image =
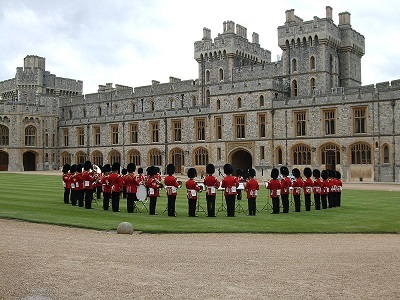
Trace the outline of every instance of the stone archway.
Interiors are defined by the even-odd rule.
[[[252,156],[248,151],[241,149],[237,149],[239,150],[235,150],[230,154],[230,158],[229,160],[232,165],[234,169],[234,174],[236,171],[236,169],[241,168],[243,171],[243,177],[247,179],[247,174],[249,169],[252,168]]]
[[[30,151],[23,153],[23,161],[24,171],[36,171],[36,153]]]
[[[8,171],[9,157],[8,153],[4,151],[0,151],[0,171]]]

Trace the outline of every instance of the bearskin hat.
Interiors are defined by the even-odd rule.
[[[321,174],[320,170],[318,169],[314,169],[313,172],[313,177],[318,178],[320,178]]]
[[[87,162],[86,160],[83,166],[85,171],[90,171],[88,170],[92,169],[92,165],[90,161],[88,160]]]
[[[66,163],[66,165],[65,163],[62,169],[62,172],[65,173],[67,173],[70,169],[70,164]]]
[[[328,170],[328,177],[333,178],[335,177],[335,171],[331,170]]]
[[[225,174],[227,175],[231,175],[233,172],[233,166],[230,164],[225,164],[223,168]]]
[[[140,167],[138,169],[138,174],[143,174],[143,169],[144,168]]]
[[[175,168],[174,164],[168,164],[166,168],[166,171],[168,175],[173,175],[175,172]]]
[[[280,173],[285,176],[288,176],[289,174],[289,169],[285,166],[281,166],[280,169]]]
[[[189,168],[187,172],[188,179],[189,178],[195,178],[197,175],[197,170],[194,168]]]
[[[111,169],[113,172],[118,171],[119,174],[120,168],[120,164],[119,162],[115,162],[114,164],[113,162]]]
[[[251,168],[248,170],[248,176],[251,177],[255,177],[256,176],[256,172],[255,169]]]
[[[135,171],[136,169],[136,165],[133,163],[129,163],[127,166],[127,172],[131,173]]]
[[[323,170],[321,173],[321,178],[324,180],[328,179],[328,171],[327,170]]]
[[[215,172],[215,166],[212,164],[207,164],[206,167],[206,173],[211,175],[212,174]]]
[[[76,172],[81,173],[84,168],[84,164],[78,164],[76,167]]]
[[[341,179],[341,173],[338,171],[335,172],[336,177],[335,175],[336,179]]]
[[[70,173],[75,173],[76,171],[77,164],[76,166],[76,164],[72,164],[70,168]]]
[[[121,173],[122,175],[126,175],[128,172],[126,168],[122,168]]]
[[[298,168],[294,168],[292,171],[292,175],[297,178],[300,177],[300,170]]]
[[[149,176],[153,176],[157,174],[157,168],[154,166],[149,167],[147,169],[147,173]]]
[[[277,168],[273,168],[271,171],[271,178],[276,179],[278,178],[279,174],[279,170]]]
[[[237,168],[239,169],[236,169],[236,175],[238,176],[242,176],[243,174],[243,170],[241,168]]]
[[[104,165],[102,170],[104,173],[111,172],[111,165],[109,164],[105,164],[107,165]]]
[[[311,168],[307,167],[305,168],[304,168],[303,172],[304,176],[308,178],[312,176],[312,172]]]

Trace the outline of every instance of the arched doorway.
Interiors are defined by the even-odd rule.
[[[28,151],[23,154],[23,161],[24,171],[36,171],[36,155],[34,152]]]
[[[176,148],[171,151],[172,164],[174,164],[175,168],[175,173],[182,173],[182,167],[184,164],[184,153],[182,149]]]
[[[7,152],[1,151],[0,152],[0,171],[7,171],[8,169],[9,160],[9,156]]]
[[[230,161],[234,169],[234,173],[239,168],[243,170],[243,177],[247,179],[248,170],[253,167],[252,166],[252,157],[251,155],[248,151],[240,149],[239,150],[233,151],[230,156]]]

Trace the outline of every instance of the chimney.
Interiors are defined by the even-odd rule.
[[[332,20],[332,7],[328,6],[326,6],[326,18],[330,20]]]
[[[339,13],[339,26],[344,25],[351,25],[350,20],[350,15],[352,15],[348,12],[341,12],[343,13]]]

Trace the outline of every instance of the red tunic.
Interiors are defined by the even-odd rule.
[[[308,179],[307,177],[303,184],[304,190],[304,194],[311,194],[313,189],[312,186],[313,188],[313,183],[312,179],[308,177]]]
[[[75,190],[83,190],[84,188],[84,180],[82,176],[82,173],[76,173],[75,178]]]
[[[322,186],[322,182],[320,178],[317,178],[313,183],[313,193],[316,194],[321,194]]]
[[[64,188],[66,189],[70,189],[71,187],[71,183],[72,179],[71,178],[71,174],[67,173],[63,173],[62,177],[63,183]]]
[[[159,195],[159,181],[153,177],[149,177],[146,182],[146,186],[148,187],[148,193],[149,197],[153,197],[152,198],[160,196]]]
[[[91,190],[95,187],[94,186],[95,179],[92,173],[88,172],[89,171],[84,171],[82,174],[82,175],[84,182],[84,189]]]
[[[281,181],[281,194],[289,194],[290,192],[290,187],[292,186],[292,182],[290,178],[286,176],[287,177],[284,177]]]
[[[118,173],[111,173],[108,177],[109,184],[111,188],[111,192],[113,192],[115,193],[120,191],[120,177]]]
[[[221,184],[221,187],[225,189],[224,192],[224,196],[231,195],[235,195],[237,194],[237,190],[236,190],[239,184],[237,178],[231,175],[228,175],[224,177]]]
[[[328,180],[322,180],[322,187],[321,194],[324,195],[328,194],[329,190],[329,184]]]
[[[270,179],[268,183],[268,188],[270,191],[270,198],[276,198],[280,196],[281,188],[281,184],[280,180],[276,179]]]
[[[173,196],[177,195],[177,188],[179,187],[179,183],[178,183],[176,178],[175,177],[171,175],[167,175],[164,180],[165,187],[167,195]]]
[[[109,180],[109,175],[104,175],[104,177],[103,175],[101,179],[102,189],[103,193],[111,193],[111,186]]]
[[[296,178],[292,185],[293,189],[293,195],[299,195],[301,194],[301,190],[303,186],[303,180],[299,177],[297,178]]]
[[[197,200],[197,194],[200,190],[200,188],[197,183],[197,182],[192,179],[190,179],[186,181],[187,197],[190,200]]]
[[[134,174],[135,173],[130,173],[126,175],[125,174],[124,178],[126,189],[126,193],[133,194],[137,192],[137,188],[139,184],[138,183]]]
[[[212,175],[207,175],[204,180],[204,182],[203,182],[206,188],[206,195],[208,196],[212,196],[216,195],[216,190],[219,188],[220,184],[220,183],[217,178]]]
[[[257,180],[253,178],[251,178],[251,179],[247,181],[245,185],[245,189],[247,192],[247,198],[256,198],[258,193],[259,187],[259,185]]]

